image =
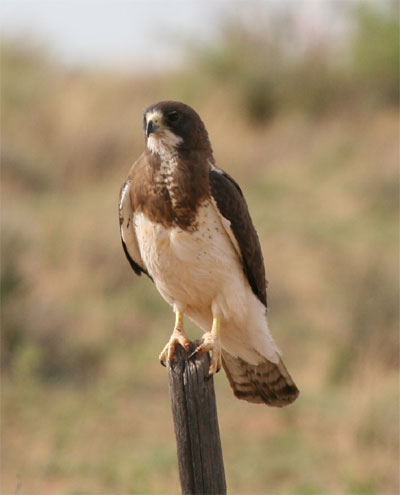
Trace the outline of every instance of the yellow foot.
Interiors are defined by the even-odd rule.
[[[175,327],[171,336],[168,342],[161,352],[159,356],[160,363],[164,366],[168,366],[166,365],[173,360],[174,355],[176,347],[179,343],[187,352],[189,349],[191,342],[186,336],[183,327],[183,314],[177,311],[176,318]]]
[[[209,369],[209,375],[214,374],[220,370],[222,366],[221,352],[222,350],[220,338],[219,334],[220,332],[220,317],[214,317],[212,328],[210,332],[206,332],[203,337],[202,342],[195,350],[192,355],[205,353],[206,352],[211,351],[211,361]]]

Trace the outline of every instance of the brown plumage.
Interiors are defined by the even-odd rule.
[[[277,364],[271,362],[267,360],[256,366],[247,363],[239,358],[233,358],[230,354],[222,351],[222,363],[235,396],[253,403],[264,403],[270,406],[283,407],[293,402],[298,397],[299,393],[281,358]]]
[[[285,367],[267,326],[266,315],[267,302],[265,269],[260,243],[241,189],[232,177],[216,166],[206,128],[196,112],[184,103],[166,101],[151,105],[144,112],[145,151],[133,165],[121,190],[119,210],[122,242],[125,254],[136,274],[146,273],[154,282],[161,294],[173,307],[176,314],[176,324],[170,340],[160,355],[161,362],[171,359],[178,342],[187,348],[188,340],[183,329],[183,312],[195,321],[205,332],[202,344],[197,348],[197,352],[212,351],[210,374],[218,370],[222,364],[236,396],[247,401],[281,407],[294,402],[299,392]]]

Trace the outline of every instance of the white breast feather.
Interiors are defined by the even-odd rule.
[[[199,208],[197,216],[198,230],[189,232],[176,227],[166,228],[149,220],[143,213],[134,213],[134,225],[141,257],[162,296],[171,304],[183,311],[205,331],[210,331],[213,316],[219,315],[223,318],[221,337],[223,347],[234,356],[238,356],[250,363],[258,364],[261,354],[276,363],[279,358],[279,352],[269,332],[265,316],[265,308],[253,293],[244,274],[236,239],[232,240],[229,234],[230,226],[224,226],[219,212],[210,201]]]

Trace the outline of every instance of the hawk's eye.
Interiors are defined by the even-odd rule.
[[[178,112],[174,111],[172,112],[170,112],[167,117],[170,122],[175,122],[179,119],[179,115]]]

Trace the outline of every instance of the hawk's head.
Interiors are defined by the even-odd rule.
[[[203,150],[209,153],[212,153],[210,144],[205,126],[197,113],[189,106],[181,102],[167,101],[163,101],[149,106],[144,113],[144,122],[143,122],[147,148],[153,153],[161,155],[169,154],[181,150]]]

